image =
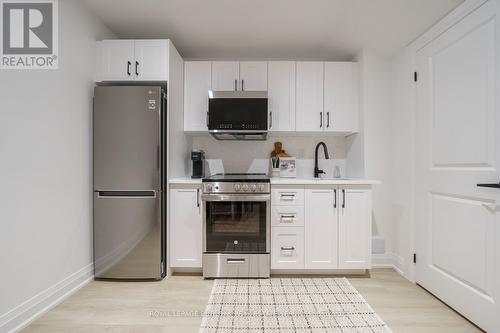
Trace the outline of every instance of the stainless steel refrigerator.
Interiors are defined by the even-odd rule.
[[[96,279],[161,279],[166,275],[166,229],[165,225],[166,207],[165,177],[166,163],[166,98],[164,87],[158,86],[96,86],[94,92],[93,137],[94,175],[93,223],[94,229],[94,266]]]

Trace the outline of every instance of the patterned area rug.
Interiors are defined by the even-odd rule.
[[[392,332],[346,278],[273,278],[271,279],[223,279],[215,280],[211,295],[201,325],[200,333],[223,332],[233,332],[237,333],[246,332],[354,332]]]

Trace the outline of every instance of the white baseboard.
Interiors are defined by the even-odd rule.
[[[47,312],[84,286],[93,280],[93,264],[89,264],[81,269],[29,299],[6,313],[0,316],[0,332],[7,332],[12,333],[17,332],[25,328],[32,322]]]
[[[404,259],[399,256],[393,253],[387,253],[383,254],[372,254],[372,268],[392,268],[402,276],[406,278],[405,273],[401,268],[404,267]]]

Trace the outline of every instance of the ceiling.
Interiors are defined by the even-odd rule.
[[[368,48],[380,54],[390,56],[413,40],[464,0],[82,0],[93,11],[121,38],[170,38],[183,57],[189,59],[254,59],[258,58],[273,59],[350,60],[361,48]]]

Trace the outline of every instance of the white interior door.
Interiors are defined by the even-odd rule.
[[[417,121],[416,220],[417,282],[479,326],[489,332],[500,332],[500,202],[500,189],[476,187],[477,183],[498,183],[500,179],[500,88],[500,71],[498,1],[489,1],[481,7],[418,51],[416,60],[418,73],[417,94]]]

